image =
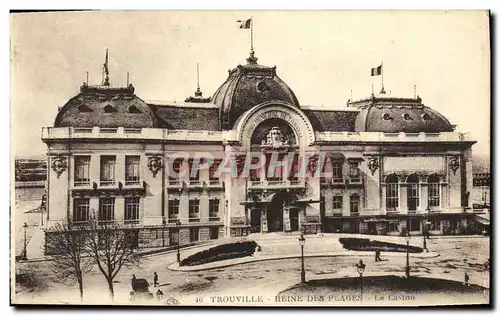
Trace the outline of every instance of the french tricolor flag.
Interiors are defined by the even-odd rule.
[[[250,19],[244,20],[243,21],[241,20],[236,21],[241,24],[240,25],[239,28],[242,29],[250,29],[251,27],[252,21],[251,17]]]

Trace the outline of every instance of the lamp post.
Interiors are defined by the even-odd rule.
[[[24,228],[24,241],[23,258],[25,260],[27,260],[27,230],[28,224],[25,222],[22,227]]]
[[[304,258],[304,251],[305,239],[303,235],[303,233],[302,232],[298,240],[301,247],[301,284],[305,284],[305,275]]]
[[[181,224],[180,220],[178,220],[176,221],[177,233],[177,262],[180,263],[180,228]]]
[[[360,279],[361,292],[361,296],[363,296],[363,274],[365,270],[366,266],[360,258],[360,260],[358,264],[356,264],[357,272],[359,273]]]
[[[411,239],[411,236],[408,230],[407,232],[406,239],[407,243],[406,254],[406,277],[408,278],[410,277],[410,273],[409,256],[409,243]]]
[[[165,247],[165,229],[166,221],[164,217],[162,220],[162,247]]]
[[[424,214],[425,214],[424,218],[423,227],[423,249],[425,249],[428,253],[427,244],[427,235],[429,231],[429,226],[427,226],[431,223],[428,220],[428,213],[430,209],[427,207],[425,210]]]

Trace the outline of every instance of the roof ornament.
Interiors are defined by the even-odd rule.
[[[197,89],[195,93],[195,96],[198,97],[202,97],[202,91],[200,90],[199,77],[199,63],[197,63]]]
[[[102,85],[107,86],[111,85],[110,84],[109,79],[109,74],[108,57],[108,49],[106,49],[105,61],[103,65],[103,76]]]
[[[197,88],[194,94],[194,96],[191,96],[185,99],[185,102],[203,103],[207,103],[211,101],[211,97],[203,97],[202,92],[200,88],[199,71],[199,63],[197,63]]]

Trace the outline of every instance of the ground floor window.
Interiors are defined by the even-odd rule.
[[[115,217],[115,198],[101,198],[99,201],[99,206],[98,221],[103,223],[110,222],[114,221]]]
[[[125,198],[125,214],[124,219],[125,223],[138,223],[139,219],[139,214],[140,198],[138,197],[129,197]]]
[[[78,199],[74,199],[73,218],[73,223],[76,224],[84,223],[88,221],[89,217],[89,199],[87,198],[76,198]]]
[[[429,230],[440,230],[441,228],[441,221],[439,220],[432,220],[428,222],[430,223],[429,226]]]
[[[190,242],[195,242],[199,240],[199,228],[190,228]]]
[[[419,231],[420,229],[420,220],[416,219],[410,219],[409,221],[408,219],[409,229],[411,231]]]
[[[137,248],[138,246],[138,241],[139,231],[137,230],[127,230],[126,232],[125,230],[125,235],[127,243],[131,248]]]
[[[388,231],[391,232],[399,232],[399,222],[397,221],[389,221],[388,226]]]
[[[170,229],[169,231],[169,235],[170,245],[178,245],[179,241],[179,237],[178,230]]]
[[[210,239],[218,239],[219,232],[219,228],[217,227],[210,227],[209,236],[210,234]]]
[[[343,197],[341,196],[333,196],[332,205],[333,210],[341,210],[342,208]]]

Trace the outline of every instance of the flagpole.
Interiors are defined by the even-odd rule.
[[[251,28],[251,49],[253,52],[253,17],[252,16],[250,20],[251,20],[250,26],[251,26],[250,30]]]
[[[383,66],[383,62],[380,64],[382,65],[381,69],[381,73],[382,87],[382,91],[384,88],[384,82],[383,78],[384,80],[384,74],[383,76],[384,71]]]

